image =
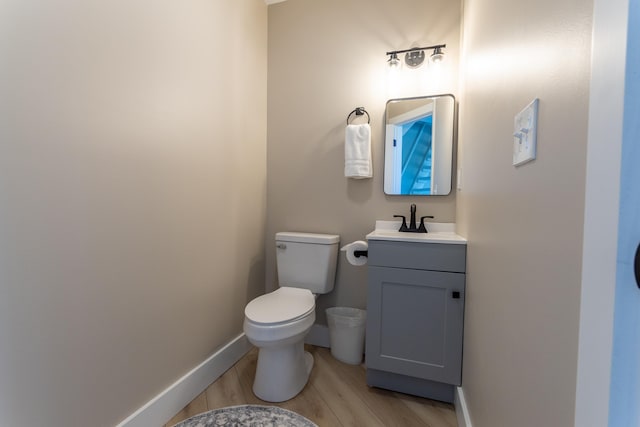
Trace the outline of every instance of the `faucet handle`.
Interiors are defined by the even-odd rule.
[[[424,219],[426,218],[430,218],[433,219],[434,217],[435,216],[428,215],[426,216],[421,216],[420,219],[420,225],[418,229],[418,232],[424,233],[428,233],[428,232],[424,223]]]
[[[402,218],[402,222],[401,226],[398,231],[403,232],[408,230],[408,228],[406,222],[406,216],[402,215],[393,215],[393,217]]]

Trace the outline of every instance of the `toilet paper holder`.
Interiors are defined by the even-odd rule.
[[[351,265],[358,266],[362,266],[368,263],[368,245],[366,241],[357,240],[342,247],[340,250],[346,252],[346,256],[347,260]]]

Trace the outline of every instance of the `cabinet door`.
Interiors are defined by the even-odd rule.
[[[369,266],[368,303],[367,307],[366,364],[369,368],[450,384],[461,385],[461,373],[465,275],[460,273],[430,271]]]

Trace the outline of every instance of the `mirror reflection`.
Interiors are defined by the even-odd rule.
[[[451,95],[393,99],[388,101],[386,107],[385,124],[386,122],[384,192],[389,195],[448,195],[451,191],[453,155],[453,144],[455,105],[455,98]]]

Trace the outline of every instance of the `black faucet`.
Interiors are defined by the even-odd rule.
[[[411,230],[415,230],[417,229],[416,220],[416,206],[415,204],[411,204],[410,207],[410,214],[411,214],[410,218],[410,222],[409,229]]]
[[[416,223],[416,205],[411,203],[410,210],[411,215],[410,218],[410,223],[407,227],[406,221],[406,217],[403,215],[394,215],[394,217],[402,218],[402,223],[398,231],[403,232],[428,233],[424,223],[425,218],[435,218],[429,215],[420,217],[420,226],[418,227]]]

